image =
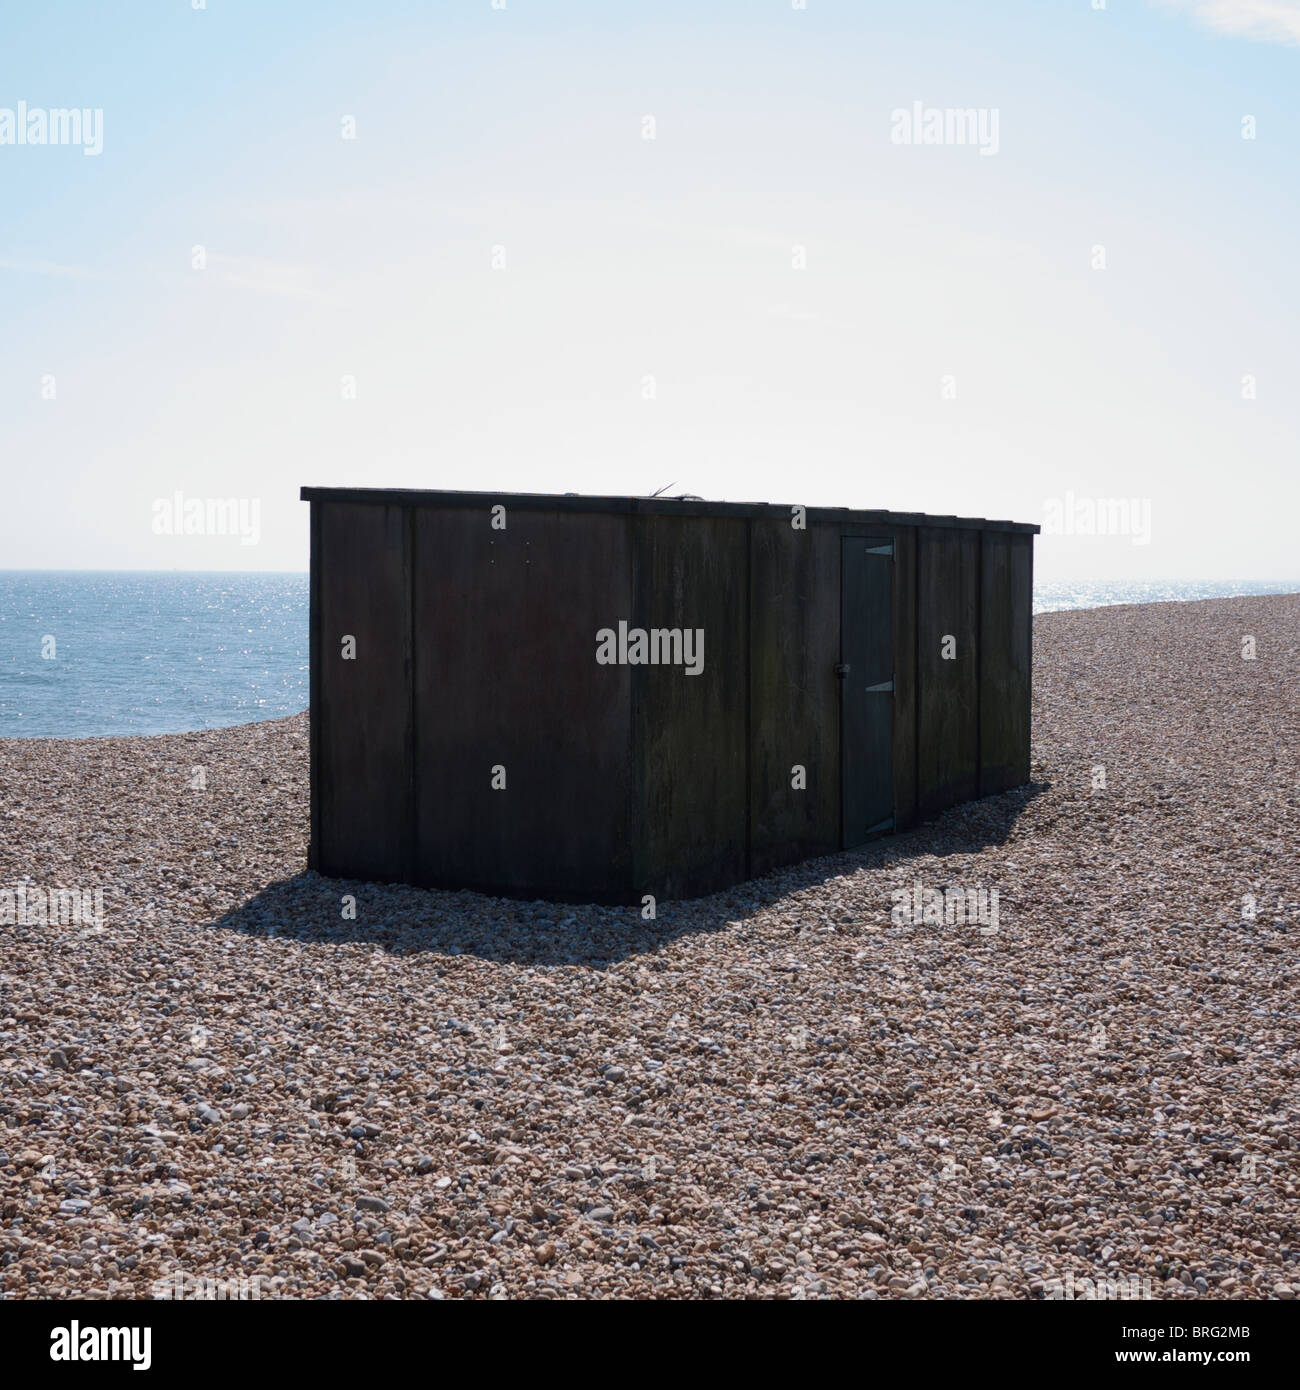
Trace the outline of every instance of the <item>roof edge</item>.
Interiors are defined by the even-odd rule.
[[[300,490],[300,500],[311,502],[461,508],[500,505],[522,510],[631,515],[662,515],[755,518],[789,517],[795,504],[714,501],[682,498],[530,493],[422,489],[321,487],[304,485]],[[1038,534],[1042,528],[1038,524],[1003,520],[841,507],[806,506],[806,517],[815,521],[869,522],[906,526],[950,527]]]

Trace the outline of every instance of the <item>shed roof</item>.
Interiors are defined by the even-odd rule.
[[[690,497],[599,496],[572,493],[556,494],[386,488],[345,488],[302,486],[299,499],[309,501],[451,508],[474,508],[501,504],[510,509],[583,513],[789,519],[793,504],[713,501]],[[969,528],[1034,534],[1042,530],[1038,524],[1010,521],[893,511],[809,506],[805,514],[812,521]]]

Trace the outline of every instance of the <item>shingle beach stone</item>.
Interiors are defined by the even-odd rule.
[[[640,918],[638,909],[569,906],[324,879],[306,871],[308,747],[306,717],[152,739],[0,740],[0,891],[103,890],[103,918],[0,925],[0,1297],[150,1297],[180,1278],[213,1280],[263,1298],[715,1297],[1024,1299],[1134,1281],[1156,1299],[1294,1298],[1300,1279],[1300,1015],[1296,974],[1300,918],[1300,596],[1093,609],[1036,619],[1033,786],[956,809],[916,831]],[[924,890],[998,890],[996,924],[900,920],[893,908]]]

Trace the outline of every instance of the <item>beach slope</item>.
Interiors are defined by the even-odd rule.
[[[306,872],[306,717],[188,735],[0,744],[0,1212],[0,1295],[122,1297],[223,1287],[229,1296],[1086,1297],[1089,1289],[1166,1298],[1291,1298],[1300,1286],[1300,992],[1296,978],[1300,919],[1300,595],[1060,612],[1035,619],[1033,786],[957,809],[919,831],[659,912],[536,904],[327,880]],[[985,911],[973,922],[934,919],[971,890]],[[51,889],[77,889],[60,921],[41,920]]]

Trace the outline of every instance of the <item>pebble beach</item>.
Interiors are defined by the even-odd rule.
[[[0,1299],[219,1296],[264,1298],[1039,1298],[1294,1299],[1300,1282],[1300,594],[1100,608],[1035,617],[1032,785],[951,811],[918,830],[642,917],[636,909],[532,903],[332,880],[307,872],[307,716],[203,732],[136,738],[0,740],[0,967]],[[898,920],[898,901],[952,889],[997,891],[997,924]],[[103,907],[51,922],[38,905],[56,888]]]

